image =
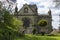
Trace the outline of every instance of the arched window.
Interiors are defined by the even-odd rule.
[[[25,28],[30,26],[30,19],[26,17],[25,17],[22,19],[23,23],[23,27],[25,27]]]
[[[28,13],[28,8],[26,6],[24,9],[24,13]]]

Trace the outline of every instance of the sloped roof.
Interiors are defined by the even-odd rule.
[[[34,11],[34,14],[39,16],[50,17],[49,14],[41,14],[39,15],[37,11],[37,9],[38,9],[36,4],[32,4],[34,5],[30,4],[29,5],[27,4],[23,4],[26,5],[32,10],[33,13]],[[21,9],[20,8],[20,10],[21,10]]]
[[[37,7],[34,3],[34,5],[28,5],[34,13],[37,13]]]
[[[24,4],[22,8],[20,9],[18,13],[22,10],[23,7],[28,6],[34,14],[34,15],[38,15],[37,8],[36,4],[30,5],[32,4],[27,5],[29,4]]]

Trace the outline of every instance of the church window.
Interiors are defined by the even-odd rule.
[[[24,13],[28,13],[28,8],[26,6],[24,9]]]
[[[25,17],[21,20],[23,21],[23,25],[25,28],[30,26],[30,19],[26,17]]]

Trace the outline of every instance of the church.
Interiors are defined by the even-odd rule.
[[[35,4],[33,5],[29,4],[31,5],[25,4],[24,4],[22,8],[18,11],[17,12],[18,9],[16,5],[15,10],[14,16],[18,18],[17,19],[21,20],[23,23],[22,28],[20,28],[23,33],[24,30],[24,33],[28,34],[32,34],[33,29],[36,29],[36,34],[41,34],[39,33],[43,32],[47,34],[51,33],[52,29],[52,19],[51,10],[49,10],[47,14],[42,14],[38,15],[37,9],[38,9],[36,5]],[[38,26],[37,23],[41,20],[43,19],[47,21],[47,25],[44,27]]]

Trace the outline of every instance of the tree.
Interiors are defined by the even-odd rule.
[[[40,27],[45,27],[47,25],[47,21],[43,19],[39,21],[38,24]],[[40,33],[43,35],[46,33],[42,32]]]
[[[4,22],[0,22],[0,39],[3,40],[13,40],[15,36],[17,36],[21,34],[18,32],[18,28],[19,28],[21,24],[22,26],[22,22],[16,18],[12,15],[10,13],[8,10],[1,11],[4,13]]]
[[[12,15],[7,11],[3,12],[5,13],[4,16],[4,23],[5,23],[9,26],[15,29],[16,28],[18,28],[21,24],[22,26],[22,21],[19,20]]]

